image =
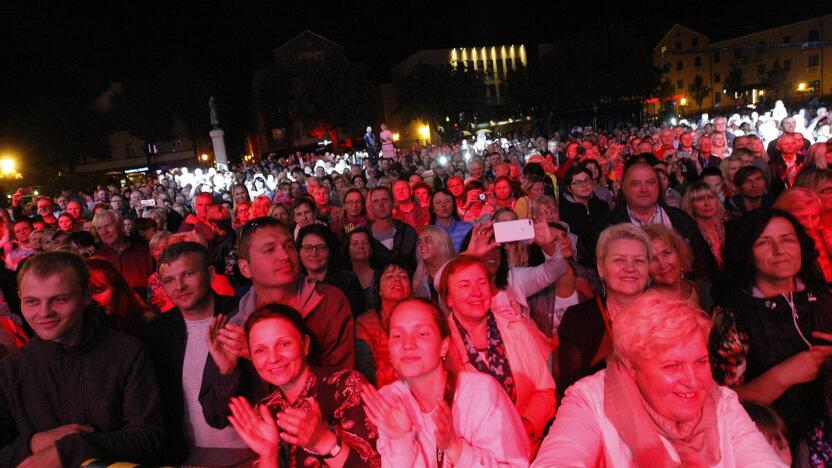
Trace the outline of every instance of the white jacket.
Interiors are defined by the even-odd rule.
[[[490,376],[477,372],[463,371],[458,374],[458,384],[452,408],[455,431],[463,440],[463,447],[460,459],[456,466],[468,468],[486,467],[493,468],[517,468],[528,467],[529,442],[520,418],[503,388]],[[380,427],[377,448],[382,460],[382,468],[431,468],[437,466],[436,452],[435,426],[432,413],[422,413],[407,384],[400,380],[381,388],[380,394],[392,402],[392,395],[401,396],[413,424],[413,430],[401,438],[390,439]],[[446,460],[445,467],[451,466]]]
[[[554,423],[544,440],[532,467],[636,467],[631,451],[604,412],[604,398],[605,370],[576,382],[567,390]],[[721,397],[717,405],[717,417],[720,441],[721,460],[715,467],[740,467],[744,468],[765,467],[789,468],[779,458],[755,425],[739,402],[735,391],[720,386]],[[679,457],[668,441],[661,438],[673,459],[678,461]]]

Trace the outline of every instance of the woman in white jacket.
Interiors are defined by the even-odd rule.
[[[740,405],[736,393],[715,383],[712,378],[707,345],[711,324],[703,312],[691,302],[673,298],[662,292],[649,292],[625,309],[612,324],[614,353],[609,359],[606,369],[579,381],[567,390],[556,419],[541,448],[532,467],[647,466],[663,468],[683,466],[712,467],[786,467]]]
[[[519,416],[506,393],[498,383],[486,374],[468,371],[454,372],[446,370],[444,363],[451,348],[449,324],[435,305],[421,299],[402,300],[394,309],[390,318],[390,359],[402,379],[377,391],[370,385],[365,386],[362,396],[368,416],[379,432],[377,448],[382,457],[382,467],[528,467],[529,443]]]

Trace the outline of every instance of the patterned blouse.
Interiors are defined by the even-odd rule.
[[[744,383],[745,372],[747,365],[747,358],[749,350],[749,338],[747,333],[738,330],[734,316],[730,309],[717,306],[714,310],[714,324],[709,342],[709,351],[714,379],[721,385],[733,387]]]
[[[260,404],[268,407],[274,416],[288,407],[302,408],[309,411],[309,398],[315,398],[319,404],[324,422],[339,439],[344,447],[349,447],[350,453],[343,467],[381,467],[380,457],[376,449],[377,429],[366,416],[360,396],[361,385],[367,381],[359,372],[351,370],[335,370],[310,366],[310,375],[296,402],[291,404],[286,400],[281,390],[277,389],[270,395],[261,400]],[[296,445],[292,445],[280,441],[280,467],[291,467],[318,468],[327,466],[324,459]]]

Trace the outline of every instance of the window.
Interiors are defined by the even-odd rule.
[[[722,93],[721,92],[718,92],[714,93],[714,105],[719,105],[721,102],[721,97]]]
[[[809,32],[808,37],[808,41],[817,41],[820,39],[820,35],[818,30],[817,29],[813,29]]]
[[[808,57],[808,66],[811,67],[817,67],[819,64],[819,55],[817,54],[813,54]]]
[[[784,44],[788,44],[791,43],[791,36],[789,35],[785,36],[784,36],[782,41]]]
[[[713,80],[716,84],[717,83],[721,82],[721,76],[719,72],[715,72],[713,76]]]
[[[697,47],[699,44],[698,37],[693,37],[691,40],[691,46],[693,47]]]
[[[676,62],[676,70],[679,71],[683,70],[683,64],[681,60]]]
[[[671,65],[668,61],[668,63],[665,63],[662,67],[662,73],[669,73],[671,69]]]
[[[506,85],[504,82],[500,82],[498,86],[498,91],[500,96],[505,96],[506,94]]]
[[[683,90],[684,88],[684,81],[683,79],[679,79],[677,82],[677,90]]]
[[[132,143],[129,143],[125,144],[125,152],[128,158],[132,158],[136,157],[135,147]]]
[[[789,70],[791,70],[791,59],[785,59],[783,63],[783,68],[788,71]]]
[[[764,64],[759,64],[757,67],[757,75],[760,76],[765,75],[766,71],[766,65]]]
[[[715,63],[719,63],[720,61],[720,52],[714,52],[713,57],[713,62]]]
[[[694,65],[696,68],[700,68],[702,66],[702,62],[701,57],[697,56],[696,56],[694,60]]]
[[[488,89],[489,93],[488,96],[496,99],[497,95],[496,85],[492,84],[490,85],[488,85]]]
[[[681,41],[677,41],[675,44],[675,48],[677,51],[682,50],[682,43]]]
[[[740,50],[735,50],[734,53],[734,59],[740,59],[742,56],[742,51]]]

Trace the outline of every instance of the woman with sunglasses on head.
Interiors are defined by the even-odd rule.
[[[455,372],[449,369],[447,357],[453,345],[449,325],[442,312],[433,304],[420,299],[405,299],[394,307],[390,317],[390,359],[401,379],[378,390],[365,384],[362,394],[367,416],[379,430],[378,448],[383,466],[427,468],[448,466],[527,467],[529,459],[529,446],[520,418],[504,390],[494,379],[483,373],[466,370]]]

